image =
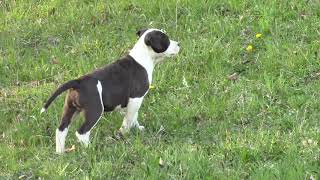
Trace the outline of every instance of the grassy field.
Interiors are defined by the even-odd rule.
[[[59,0],[0,0],[0,177],[16,179],[42,178],[49,179],[67,176],[73,178],[149,179],[320,179],[320,173],[320,14],[320,2],[316,0],[271,1],[249,0],[211,1],[181,0],[175,2],[171,0],[158,1],[136,0],[129,1]],[[179,41],[183,49],[179,56],[169,59],[156,67],[153,79],[154,88],[149,92],[140,110],[139,120],[146,128],[144,134],[134,131],[122,140],[115,141],[111,138],[122,123],[122,116],[117,113],[106,114],[92,132],[90,148],[84,148],[78,143],[74,134],[84,118],[78,118],[73,122],[66,143],[67,148],[75,144],[76,150],[60,156],[55,154],[55,131],[59,123],[65,95],[59,97],[44,115],[39,113],[44,102],[61,83],[80,76],[127,54],[137,39],[135,32],[142,27],[152,27],[165,29],[172,39]],[[161,157],[163,165],[158,165]]]

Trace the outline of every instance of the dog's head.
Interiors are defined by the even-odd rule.
[[[136,33],[139,37],[138,43],[142,44],[148,51],[150,56],[156,60],[156,62],[160,61],[166,57],[170,57],[178,54],[180,50],[180,46],[178,42],[169,39],[168,35],[163,31],[158,29],[141,29]]]

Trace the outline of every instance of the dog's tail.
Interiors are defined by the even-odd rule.
[[[61,85],[51,96],[47,101],[41,110],[40,114],[41,113],[43,113],[50,105],[55,99],[58,96],[65,91],[71,88],[77,89],[79,86],[79,82],[80,84],[79,80],[72,80],[70,81],[69,81]]]

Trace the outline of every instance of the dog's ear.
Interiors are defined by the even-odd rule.
[[[141,29],[137,31],[136,34],[138,37],[141,37],[144,32],[148,30],[149,29]]]
[[[146,45],[151,47],[156,53],[161,53],[165,51],[166,51],[170,44],[170,41],[167,35],[159,31],[154,31],[150,32],[146,35],[144,40]]]

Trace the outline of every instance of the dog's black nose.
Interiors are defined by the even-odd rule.
[[[180,48],[180,43],[178,42],[177,41],[177,46],[179,46]]]

